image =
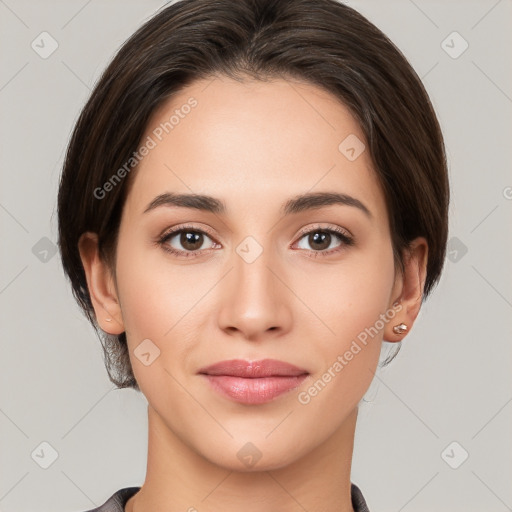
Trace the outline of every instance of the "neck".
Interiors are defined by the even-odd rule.
[[[353,411],[337,431],[323,443],[303,457],[285,466],[261,471],[254,468],[246,472],[239,472],[224,468],[206,459],[191,447],[183,443],[177,435],[168,429],[156,411],[148,405],[148,457],[146,477],[140,491],[128,501],[125,508],[125,512],[147,512],[158,510],[173,512],[193,511],[208,512],[220,511],[227,512],[241,511],[248,512],[289,512],[301,510],[322,510],[332,512],[353,512],[350,489],[351,485],[350,475],[357,410]]]

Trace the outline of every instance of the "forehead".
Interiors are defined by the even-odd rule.
[[[131,215],[140,215],[155,196],[164,192],[193,193],[218,197],[226,203],[228,213],[272,211],[277,212],[284,199],[307,192],[334,191],[352,195],[365,203],[376,217],[386,219],[385,203],[361,129],[349,110],[334,96],[315,86],[286,79],[278,79],[266,82],[250,80],[239,82],[223,76],[194,82],[167,101],[151,116],[141,143],[151,147],[138,165],[125,207]]]

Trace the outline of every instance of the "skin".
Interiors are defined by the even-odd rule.
[[[148,402],[148,458],[146,479],[140,491],[126,503],[126,512],[203,510],[208,511],[353,511],[350,498],[350,472],[358,404],[367,391],[377,367],[382,341],[397,342],[406,336],[394,334],[392,327],[402,322],[411,328],[420,309],[426,270],[427,246],[424,238],[415,239],[405,259],[405,273],[395,272],[386,205],[367,150],[351,162],[337,148],[350,133],[364,141],[364,135],[349,110],[330,94],[314,86],[289,80],[236,82],[223,76],[192,83],[153,114],[143,140],[192,96],[199,104],[140,162],[122,214],[114,274],[98,255],[96,234],[84,233],[79,246],[98,323],[103,330],[114,335],[126,331],[134,374]],[[311,373],[302,386],[263,405],[238,404],[215,392],[197,372],[202,367],[224,360],[237,358],[251,360],[270,358],[287,361]],[[308,389],[349,347],[358,334],[374,324],[399,299],[402,307],[395,317],[305,406],[296,399],[299,392]],[[370,210],[371,218],[354,206],[336,204],[284,216],[279,208],[289,199],[305,192],[340,192],[358,199]],[[207,194],[223,200],[227,208],[226,215],[168,205],[143,213],[148,204],[162,192]],[[186,223],[208,233],[196,245],[197,258],[169,254],[156,242],[162,233]],[[337,227],[349,232],[356,242],[347,246],[333,234],[325,249],[319,249],[304,232]],[[256,260],[248,264],[235,250],[247,236],[252,236],[264,250]],[[133,352],[145,338],[158,347],[161,355],[146,367]],[[236,453],[250,441],[262,455],[251,468],[240,461]],[[179,234],[166,244],[185,252]]]

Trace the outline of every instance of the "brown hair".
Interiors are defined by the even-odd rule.
[[[195,80],[222,74],[240,81],[247,77],[260,80],[290,77],[318,86],[331,93],[348,107],[360,125],[386,200],[396,265],[403,269],[402,252],[415,237],[425,236],[429,247],[424,300],[439,279],[444,262],[448,227],[449,186],[443,138],[435,113],[420,79],[397,47],[376,27],[353,9],[334,0],[182,0],[163,9],[141,27],[126,41],[98,81],[76,124],[67,149],[58,197],[59,246],[64,270],[71,282],[74,296],[101,338],[109,379],[119,387],[132,387],[139,390],[130,365],[125,332],[115,337],[100,330],[96,321],[78,249],[79,236],[88,230],[98,234],[100,255],[113,268],[122,209],[135,171],[110,190],[106,200],[98,199],[97,192],[136,152],[151,114],[165,101]]]

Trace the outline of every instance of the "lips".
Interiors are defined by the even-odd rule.
[[[198,373],[216,376],[221,376],[219,375],[247,378],[280,377],[278,376],[289,377],[293,377],[308,374],[307,370],[303,369],[286,362],[270,359],[266,359],[252,362],[238,359],[235,360],[223,361],[201,369]]]
[[[279,396],[296,388],[307,378],[309,372],[294,365],[281,361],[266,359],[253,362],[242,360],[223,361],[201,369],[198,373],[208,381],[212,389],[233,401],[249,405],[262,404],[273,400]]]

